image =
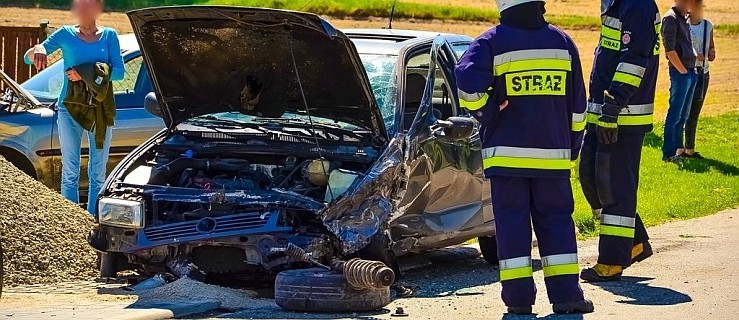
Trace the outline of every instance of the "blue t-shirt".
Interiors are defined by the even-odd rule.
[[[117,32],[113,29],[104,27],[98,41],[91,43],[86,42],[79,38],[74,26],[64,26],[59,29],[48,37],[42,44],[48,54],[61,50],[65,70],[86,63],[93,63],[102,62],[108,64],[111,69],[111,80],[115,81],[124,79],[125,70],[118,37]],[[66,96],[68,83],[65,77],[59,99],[58,105],[60,109],[65,108],[62,104]],[[25,59],[27,64],[32,64],[33,62],[28,60],[27,55]]]

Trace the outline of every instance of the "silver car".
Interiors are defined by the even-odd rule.
[[[59,190],[60,186],[61,166],[60,149],[58,137],[56,102],[65,79],[63,63],[55,63],[19,86],[4,73],[0,72],[6,89],[0,95],[0,154],[20,169],[52,189]],[[144,97],[152,90],[151,82],[141,56],[135,36],[131,34],[119,36],[126,69],[125,79],[113,83],[117,106],[117,110],[109,166],[110,170],[128,153],[147,139],[164,128],[163,120],[154,116],[143,108]],[[80,185],[84,191],[87,187],[87,141],[83,141],[83,156]]]

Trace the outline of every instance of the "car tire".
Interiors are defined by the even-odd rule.
[[[401,274],[400,266],[396,257],[389,245],[389,240],[387,236],[381,233],[378,233],[372,237],[369,244],[357,252],[357,256],[361,259],[373,261],[379,261],[383,263],[394,271],[396,276],[396,281],[400,278]]]
[[[494,236],[482,236],[478,238],[478,242],[482,256],[487,263],[494,265],[498,265],[499,263],[497,246],[496,237]]]
[[[286,310],[305,312],[361,312],[379,310],[391,303],[389,287],[358,290],[349,287],[343,275],[320,268],[286,270],[278,274],[275,281],[275,301],[277,305]]]

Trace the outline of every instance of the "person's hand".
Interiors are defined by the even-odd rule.
[[[596,135],[599,143],[604,144],[612,144],[618,142],[618,116],[623,108],[617,105],[615,98],[606,91],[604,94],[604,104],[602,108],[600,117],[598,119],[596,126]]]
[[[687,69],[683,67],[681,71],[681,69],[678,69],[678,72],[683,75],[687,75],[688,74],[688,70]]]
[[[696,57],[696,61],[702,62],[706,60],[705,56],[703,55],[697,55]]]
[[[47,53],[43,45],[37,45],[32,49],[33,59],[33,63],[37,70],[39,71],[45,69],[47,66]]]
[[[81,81],[82,79],[78,72],[75,69],[71,68],[66,71],[66,75],[69,80],[73,82]]]

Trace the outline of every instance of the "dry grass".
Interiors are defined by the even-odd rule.
[[[731,49],[735,42],[739,40],[739,36],[724,36],[716,37],[719,58],[712,66],[712,81],[711,86],[704,110],[705,115],[714,115],[739,110],[739,73],[735,69],[739,64],[739,51]],[[24,25],[33,25],[42,18],[50,19],[53,25],[67,24],[72,23],[72,18],[66,10],[4,8],[0,24],[17,26]],[[490,27],[490,24],[434,21],[397,21],[393,24],[396,28],[424,30],[453,33],[466,34],[474,37]],[[593,57],[592,52],[598,40],[598,32],[594,30],[567,30],[580,47],[582,61],[586,79],[592,66]],[[657,108],[657,119],[662,119],[667,108],[667,103],[669,84],[666,62],[663,58],[660,76],[658,81]],[[361,20],[341,19],[330,19],[338,28],[378,28],[386,26],[386,19],[373,18]],[[116,28],[122,33],[131,32],[130,24],[123,13],[106,13],[101,20],[101,24]],[[573,0],[569,1],[549,0],[550,6],[561,9],[566,4],[586,10],[586,3],[597,2],[592,0]],[[739,0],[714,0],[711,5],[720,5],[737,7],[735,12],[739,12]],[[481,5],[485,3],[491,3],[490,0],[469,0],[469,5]],[[412,0],[420,1],[446,3],[452,0]],[[668,3],[672,0],[659,0],[663,3]]]

